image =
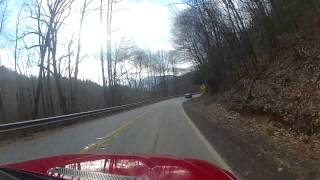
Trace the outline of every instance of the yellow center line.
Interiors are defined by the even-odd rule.
[[[80,154],[87,153],[91,152],[100,148],[104,145],[106,144],[115,138],[115,136],[116,136],[126,129],[134,122],[142,118],[142,117],[150,111],[146,111],[138,116],[134,119],[127,122],[121,126],[110,133],[109,133],[94,143],[90,145],[89,145],[84,148],[79,152]]]

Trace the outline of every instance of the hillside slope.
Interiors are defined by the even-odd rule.
[[[308,135],[316,134],[320,133],[320,46],[320,23],[316,17],[311,23],[302,30],[295,33],[281,35],[278,39],[278,46],[273,49],[273,62],[264,67],[263,71],[255,77],[245,76],[229,91],[225,94],[229,101],[230,108],[242,112],[264,114],[271,116],[274,121],[283,126],[298,133],[302,133]]]

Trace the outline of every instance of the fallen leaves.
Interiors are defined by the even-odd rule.
[[[306,176],[311,167],[320,167],[320,163],[319,159],[320,155],[320,135],[315,134],[311,136],[309,136],[303,133],[298,133],[289,128],[284,127],[276,121],[274,121],[272,116],[252,114],[252,113],[241,114],[235,111],[230,111],[225,108],[230,106],[222,95],[216,95],[216,97],[205,98],[211,99],[211,103],[202,103],[204,102],[203,98],[195,99],[193,100],[195,105],[193,107],[195,111],[201,112],[207,116],[209,121],[214,124],[217,123],[221,126],[228,128],[231,130],[236,130],[244,134],[248,134],[252,137],[262,137],[262,139],[267,139],[268,143],[263,142],[255,144],[250,144],[250,146],[255,146],[260,152],[255,156],[258,158],[263,155],[272,158],[278,165],[277,171],[280,173],[285,169],[299,176]],[[239,137],[243,141],[247,143],[253,142],[245,138]],[[240,150],[239,147],[235,147],[236,150]]]

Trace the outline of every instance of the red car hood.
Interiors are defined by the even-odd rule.
[[[192,159],[180,159],[166,156],[138,155],[129,155],[83,154],[78,154],[74,155],[70,155],[58,156],[34,160],[19,163],[0,166],[2,168],[6,168],[20,170],[44,175],[48,175],[48,171],[52,168],[58,167],[76,170],[80,170],[86,172],[97,172],[125,176],[134,176],[141,180],[148,179],[166,180],[171,179],[191,179],[233,180],[235,179],[230,173],[219,168],[205,161]],[[68,179],[73,179],[69,177],[59,176]]]

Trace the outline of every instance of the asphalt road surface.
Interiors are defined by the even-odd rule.
[[[228,166],[220,157],[190,120],[182,108],[182,104],[186,99],[181,97],[164,101],[104,118],[60,128],[56,130],[27,138],[10,142],[0,143],[0,164],[16,162],[49,156],[67,154],[99,152],[112,153],[138,153],[161,154],[200,159],[206,160],[219,166],[225,169],[230,170]]]

